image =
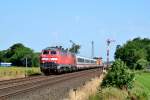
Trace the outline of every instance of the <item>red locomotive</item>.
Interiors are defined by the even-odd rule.
[[[56,73],[67,72],[76,71],[78,70],[91,68],[100,67],[101,63],[101,60],[100,59],[96,60],[97,59],[91,59],[83,57],[77,56],[76,55],[72,53],[67,50],[62,49],[64,48],[59,47],[55,46],[57,47],[49,47],[43,50],[42,51],[41,56],[40,54],[41,71],[46,75],[50,74],[51,73]]]

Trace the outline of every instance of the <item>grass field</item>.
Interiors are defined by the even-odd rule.
[[[25,75],[26,71],[28,76],[34,74],[40,74],[41,72],[40,73],[40,68],[38,67],[29,67],[28,66],[27,71],[25,67],[0,67],[0,80],[10,79],[15,78],[25,77]]]
[[[138,74],[137,73],[135,80],[136,78],[135,83],[135,87],[136,87],[140,88],[141,86],[141,91],[142,91],[147,94],[149,99],[150,99],[150,72],[142,72]]]
[[[149,92],[150,94],[150,73],[146,72],[147,73],[141,73],[138,75],[136,75],[136,80],[137,84],[141,85],[144,89],[145,90]]]
[[[115,88],[112,87],[108,88],[102,89],[102,92],[100,92],[94,95],[95,96],[90,96],[89,100],[125,100],[129,98],[129,97],[133,97],[134,99],[135,100],[150,100],[150,72],[144,72],[140,71],[142,72],[136,72],[135,80],[134,85],[134,86],[130,91],[129,89],[130,93],[130,96],[129,96],[127,91],[122,90]]]

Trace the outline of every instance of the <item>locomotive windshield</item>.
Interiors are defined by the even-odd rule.
[[[43,53],[44,54],[49,54],[49,51],[48,50],[44,50]]]
[[[52,56],[54,54],[56,54],[56,51],[51,51]]]

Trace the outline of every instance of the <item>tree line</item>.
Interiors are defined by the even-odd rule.
[[[31,67],[36,67],[40,66],[39,58],[39,54],[41,53],[35,52],[30,48],[27,47],[20,43],[17,43],[13,45],[6,50],[4,50],[0,51],[0,62],[11,62],[13,66],[26,66],[26,57],[27,59],[27,64],[29,67],[33,66]]]
[[[40,57],[40,53],[38,52],[34,52],[32,49],[25,46],[21,43],[17,43],[13,45],[6,50],[4,50],[0,51],[0,62],[11,62],[13,66],[26,66],[26,57],[27,59],[27,65],[30,67],[36,67],[40,66],[40,60],[39,62],[40,58],[38,57]],[[71,48],[66,48],[66,50],[70,50],[69,51],[75,54],[78,54],[79,52],[79,48],[80,50],[81,46],[77,44],[73,44]],[[61,47],[62,49],[62,46]]]
[[[132,40],[127,41],[127,43],[123,45],[122,46],[118,45],[115,53],[115,59],[120,59],[125,62],[130,69],[143,69],[149,66],[150,60],[150,39],[146,38],[140,39],[142,38],[137,37],[139,38],[135,38]]]

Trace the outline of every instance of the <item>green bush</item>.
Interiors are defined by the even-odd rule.
[[[134,74],[130,72],[130,71],[127,67],[125,63],[119,59],[120,60],[116,60],[113,64],[111,68],[108,72],[108,73],[103,80],[102,84],[100,85],[103,87],[109,87],[113,86],[111,87],[116,87],[121,89],[126,88],[124,89],[132,88],[133,86],[133,84]]]
[[[139,70],[146,69],[144,68],[148,67],[149,63],[148,61],[144,59],[141,59],[137,61],[135,65],[135,69]]]

